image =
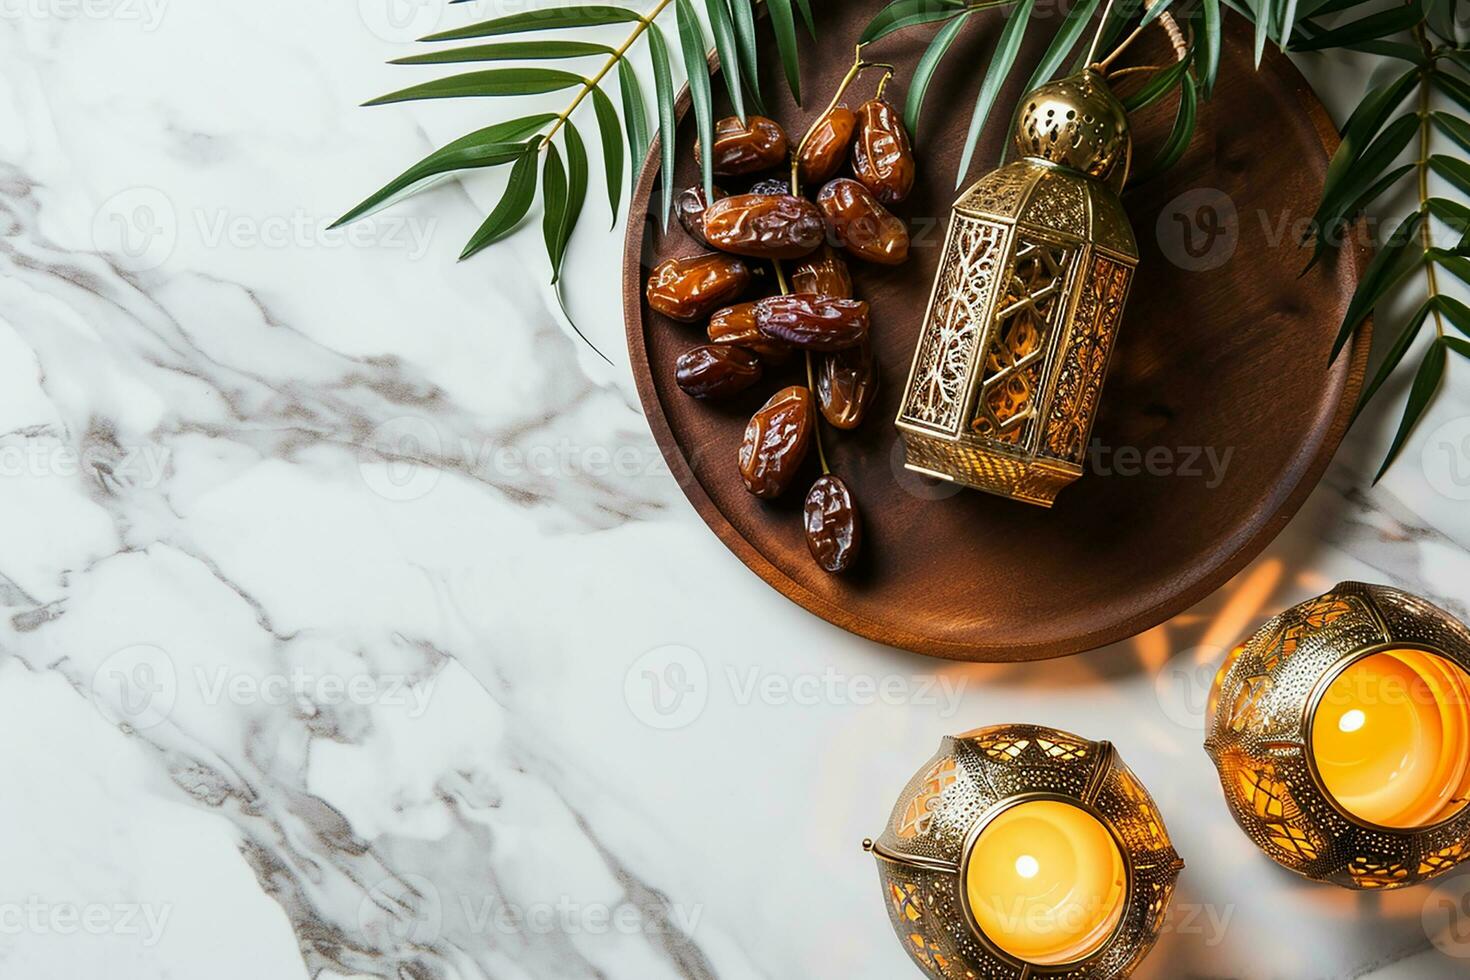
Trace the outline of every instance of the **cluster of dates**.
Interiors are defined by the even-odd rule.
[[[857,428],[873,402],[879,375],[869,339],[869,306],[854,296],[852,279],[843,255],[883,265],[898,265],[908,258],[909,236],[906,224],[887,209],[908,197],[915,180],[915,161],[900,116],[888,102],[875,97],[856,112],[839,103],[826,110],[794,152],[780,124],[766,117],[728,118],[718,122],[711,151],[713,172],[720,178],[754,178],[779,168],[794,175],[792,179],[758,178],[745,193],[729,194],[717,189],[710,200],[701,186],[682,191],[675,204],[679,222],[692,239],[716,251],[664,261],[651,274],[645,295],[652,309],[680,322],[707,322],[708,343],[686,352],[676,363],[676,380],[681,389],[695,398],[716,399],[744,392],[799,351],[809,358],[808,384],[789,385],[776,393],[750,418],[739,453],[739,471],[747,489],[760,498],[775,498],[786,491],[819,435],[817,414],[840,431]],[[804,508],[805,535],[815,560],[829,573],[849,569],[861,544],[861,523],[849,489],[839,477],[826,472],[809,491]],[[749,259],[792,262],[789,292],[743,303],[758,277]],[[798,187],[820,187],[814,201],[796,192]],[[853,177],[838,176],[850,161]]]

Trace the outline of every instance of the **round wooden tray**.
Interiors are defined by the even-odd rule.
[[[846,577],[827,576],[811,561],[800,527],[800,506],[817,466],[778,502],[763,502],[745,492],[735,467],[745,421],[773,390],[802,380],[796,365],[728,404],[708,404],[686,397],[672,381],[677,355],[702,341],[702,330],[652,314],[641,297],[648,268],[665,258],[702,251],[676,224],[660,235],[655,218],[630,223],[624,263],[625,314],[631,362],[649,424],[668,463],[701,517],[742,561],[785,596],[835,624],[871,639],[931,655],[977,661],[1032,660],[1071,654],[1123,639],[1160,623],[1215,590],[1277,535],[1319,479],[1344,433],[1369,352],[1368,330],[1330,367],[1330,348],[1367,255],[1361,247],[1298,278],[1308,254],[1296,242],[1319,197],[1336,130],[1300,74],[1273,48],[1254,71],[1248,25],[1232,14],[1227,25],[1219,84],[1184,160],[1167,174],[1124,193],[1142,256],[1093,434],[1093,462],[1050,511],[919,477],[907,471],[893,421],[937,265],[970,108],[1005,15],[985,10],[974,16],[931,86],[919,151],[922,182],[898,212],[915,228],[913,258],[897,270],[852,263],[859,297],[869,300],[883,387],[870,419],[854,434],[823,428],[832,468],[851,484],[865,516],[865,554]],[[761,68],[774,116],[794,135],[805,129],[850,64],[852,44],[882,0],[818,4],[822,44],[807,44],[802,68],[809,109],[797,109],[782,85],[773,43]],[[933,31],[921,27],[884,39],[868,55],[900,65],[889,97],[901,106],[906,80]],[[1171,98],[1135,118],[1136,162],[1145,167],[1173,124]],[[998,104],[1012,106],[1056,26],[1037,23]],[[996,163],[1008,127],[1005,109],[991,115],[970,180]],[[696,184],[693,121],[686,113],[679,126],[677,188]],[[647,216],[658,167],[656,146],[645,167],[631,213]],[[1170,57],[1162,38],[1138,57]]]

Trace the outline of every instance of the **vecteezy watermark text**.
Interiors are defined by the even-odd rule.
[[[716,688],[735,707],[806,708],[821,707],[854,708],[917,706],[932,710],[941,718],[954,717],[960,710],[968,678],[949,674],[849,673],[830,666],[820,671],[774,671],[760,665],[728,665],[712,674],[702,654],[684,645],[667,645],[645,652],[631,664],[624,678],[624,699],[632,714],[649,727],[665,730],[684,728],[700,718]]]
[[[151,948],[159,942],[173,910],[172,904],[49,901],[33,895],[20,902],[0,902],[0,935],[17,936],[25,934],[69,936],[79,934],[136,937],[142,946]]]
[[[1223,482],[1234,453],[1234,447],[1219,448],[1212,446],[1109,446],[1094,438],[1089,445],[1087,455],[1089,471],[1100,476],[1132,477],[1136,476],[1175,477],[1190,479],[1203,479],[1206,488],[1215,489]]]
[[[511,901],[500,895],[459,893],[450,895],[421,874],[402,874],[377,883],[365,894],[358,908],[358,923],[363,934],[375,942],[432,943],[445,934],[520,936],[559,935],[590,935],[653,936],[669,934],[692,935],[702,919],[704,906],[657,901],[637,902],[627,900],[615,902],[583,901],[566,894],[543,901]]]

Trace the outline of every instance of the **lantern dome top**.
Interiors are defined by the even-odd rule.
[[[1018,152],[1024,156],[1045,160],[1096,177],[1106,177],[1127,154],[1130,138],[1126,110],[1095,71],[1085,70],[1080,73],[1044,84],[1024,98],[1013,139]]]

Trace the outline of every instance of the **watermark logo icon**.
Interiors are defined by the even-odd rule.
[[[433,491],[441,478],[441,470],[428,462],[443,455],[443,440],[436,426],[428,419],[415,416],[400,416],[384,422],[373,430],[363,445],[359,457],[359,468],[365,482],[373,492],[390,501],[405,502],[421,499]]]
[[[366,892],[358,907],[358,922],[362,935],[381,945],[432,944],[439,939],[443,926],[443,905],[439,891],[429,879],[417,874],[404,874],[380,881]]]
[[[1422,910],[1422,923],[1426,934],[1436,948],[1447,955],[1463,959],[1470,958],[1470,873],[1462,873],[1439,883],[1427,897]]]
[[[1421,457],[1421,466],[1427,480],[1436,491],[1451,500],[1460,501],[1470,500],[1470,417],[1461,417],[1447,422],[1439,427],[1424,441]]]
[[[110,256],[117,265],[126,271],[140,272],[158,268],[172,255],[178,239],[178,220],[172,201],[160,190],[150,187],[132,187],[114,194],[101,204],[93,217],[92,232],[93,243],[98,252]]]
[[[1171,721],[1182,728],[1194,731],[1204,731],[1209,697],[1218,667],[1224,658],[1225,650],[1212,646],[1200,646],[1181,651],[1172,657],[1155,675],[1155,696],[1164,714]]]
[[[1194,188],[1176,197],[1162,209],[1156,223],[1156,235],[1161,251],[1170,262],[1187,271],[1198,272],[1218,269],[1234,256],[1239,240],[1239,216],[1233,200],[1222,191],[1212,188]]]
[[[91,683],[91,696],[94,704],[103,715],[115,724],[125,725],[134,730],[146,730],[159,724],[168,718],[176,702],[178,691],[178,678],[174,663],[165,651],[151,644],[138,644],[118,650],[104,659],[94,672]]]
[[[439,25],[445,5],[441,0],[359,0],[358,7],[361,20],[372,34],[385,41],[392,43],[403,43],[416,40],[435,31]]]
[[[686,728],[701,716],[708,702],[710,685],[707,665],[696,651],[682,645],[667,645],[648,651],[635,660],[626,673],[624,683],[624,698],[631,712],[646,725],[661,730]]]
[[[907,468],[907,450],[903,440],[899,439],[893,442],[889,463],[895,481],[903,491],[920,500],[941,500],[950,498],[963,492],[964,487],[955,482],[927,476]]]

